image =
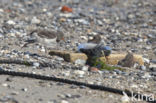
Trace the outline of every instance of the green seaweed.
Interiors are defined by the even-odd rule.
[[[101,70],[107,70],[111,71],[115,69],[118,69],[123,71],[123,69],[119,67],[111,66],[106,63],[106,61],[101,60],[97,57],[93,57],[92,59],[91,57],[92,64],[93,62],[92,66],[99,68]]]

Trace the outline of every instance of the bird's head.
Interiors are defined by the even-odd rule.
[[[57,37],[56,42],[65,41],[64,34],[62,31],[58,31],[57,33]]]
[[[89,42],[98,44],[98,42],[99,44],[101,40],[101,36],[100,35],[97,35],[93,36],[93,39],[87,41]]]

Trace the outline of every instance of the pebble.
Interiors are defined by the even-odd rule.
[[[85,25],[89,25],[89,22],[84,19],[75,19],[74,22],[79,23]]]
[[[61,103],[70,103],[68,101],[64,100],[62,100]]]
[[[62,94],[58,94],[57,96],[63,99],[64,98],[66,98],[66,96]]]
[[[13,20],[9,20],[8,19],[7,24],[11,25],[15,25],[16,24]]]
[[[82,69],[84,71],[88,71],[89,66],[83,66]]]
[[[154,64],[156,64],[156,58],[155,60],[151,60],[150,62]]]
[[[12,82],[13,80],[14,79],[9,77],[5,79],[7,80],[6,81]]]
[[[151,75],[149,73],[145,73],[142,77],[143,78],[151,78]]]
[[[61,74],[63,74],[63,76],[70,76],[70,71],[65,71]]]
[[[22,88],[21,90],[25,92],[29,91],[28,90],[27,88]]]
[[[150,60],[146,58],[143,58],[144,62],[148,64],[150,63]]]
[[[80,70],[76,70],[75,69],[74,74],[79,75],[84,75],[86,73],[84,71]]]
[[[71,98],[73,96],[71,94],[67,94],[65,95],[67,98]]]
[[[152,72],[156,72],[156,64],[152,64],[152,62],[149,67]]]
[[[7,102],[12,103],[18,103],[18,101],[16,99],[9,95],[7,95],[5,96],[0,98],[0,102],[5,103],[9,103]]]
[[[4,37],[4,36],[1,32],[0,34],[0,38]]]
[[[39,67],[40,65],[40,63],[36,62],[34,62],[33,65],[35,67]]]
[[[85,36],[80,36],[80,38],[84,40],[88,40],[89,39]]]
[[[16,91],[13,91],[12,93],[11,91],[11,95],[18,95],[20,93]]]
[[[86,89],[86,86],[82,85],[81,84],[80,89]]]
[[[71,85],[70,88],[72,89],[74,89],[79,88],[75,85]]]
[[[92,72],[98,72],[99,70],[99,69],[95,67],[92,67],[88,69]]]
[[[151,74],[152,76],[156,76],[156,72],[152,72]]]
[[[8,84],[7,83],[3,83],[2,86],[4,87],[8,87]]]
[[[61,12],[72,12],[73,11],[72,8],[71,8],[67,6],[63,6],[61,9]]]
[[[75,64],[80,65],[85,65],[86,63],[86,61],[81,59],[77,59],[75,62]]]
[[[146,70],[146,66],[142,65],[141,67],[140,65],[140,69],[145,71]]]
[[[64,75],[62,76],[67,76],[72,77],[78,81],[77,76],[82,77],[87,76],[84,78],[80,78],[80,81],[90,80],[100,78],[104,79],[105,85],[116,87],[120,86],[125,87],[129,84],[136,84],[141,82],[145,86],[149,84],[151,87],[151,93],[154,87],[153,84],[156,80],[155,76],[156,72],[155,59],[150,60],[156,56],[155,39],[155,30],[154,17],[155,11],[153,11],[153,7],[152,2],[155,0],[149,0],[147,3],[147,0],[140,1],[138,0],[134,2],[133,1],[129,3],[129,0],[124,1],[124,3],[119,2],[114,4],[114,0],[100,0],[93,3],[91,2],[85,2],[89,0],[59,0],[56,4],[49,0],[45,0],[44,3],[42,1],[34,0],[16,0],[12,3],[6,1],[13,1],[11,0],[1,0],[8,5],[1,5],[0,12],[0,18],[1,16],[0,25],[0,37],[1,45],[0,56],[8,58],[17,58],[33,60],[40,60],[47,61],[53,64],[52,68],[48,68],[48,70],[54,68],[59,71],[59,73]],[[134,71],[128,71],[124,72],[116,70],[112,72],[110,71],[102,71],[102,76],[98,73],[94,73],[88,72],[88,68],[84,62],[78,62],[74,64],[66,62],[60,58],[54,58],[50,59],[37,56],[43,53],[45,55],[46,50],[43,44],[43,47],[33,44],[29,47],[20,48],[24,42],[30,32],[36,28],[41,29],[60,30],[67,34],[67,41],[65,37],[65,43],[60,44],[58,49],[65,50],[73,50],[81,43],[87,42],[88,38],[91,39],[93,35],[100,35],[107,45],[113,48],[113,52],[126,52],[127,50],[131,50],[145,57],[145,65],[146,63],[150,64],[149,68],[145,66],[141,66],[139,69],[131,68]],[[66,12],[60,12],[63,6],[59,8],[60,4],[68,4],[68,8],[72,9],[72,12],[64,13]],[[18,51],[22,51],[29,51],[35,53],[39,54],[34,56],[29,55],[24,55]],[[12,68],[19,69],[17,64],[11,64],[8,70],[15,70]],[[39,70],[43,75],[47,71],[47,67],[46,69],[41,69]],[[32,69],[37,75],[38,73],[38,69]],[[4,80],[5,82],[10,84],[12,80]],[[74,73],[75,69],[76,70],[84,71],[82,73],[80,72]],[[12,48],[19,52],[11,52]],[[146,79],[150,79],[149,83],[145,83]],[[7,64],[1,64],[4,69]],[[71,86],[71,88],[80,88],[75,86]],[[6,45],[7,46],[4,50],[2,47]],[[37,62],[36,66],[37,68],[39,65]],[[23,71],[23,69],[21,66],[20,70]],[[47,74],[51,75],[52,71]],[[42,101],[35,101],[38,102],[44,102]],[[122,80],[124,82],[118,82]],[[65,84],[59,83],[61,85]],[[116,85],[113,84],[116,83]]]
[[[118,74],[122,74],[122,71],[118,70],[119,69],[114,69],[114,71]]]
[[[111,73],[107,70],[103,70],[104,75],[106,72],[106,74]]]
[[[46,103],[59,103],[55,100],[51,100]]]
[[[37,20],[37,17],[33,17],[31,21],[32,24],[39,24],[41,22],[38,18]]]

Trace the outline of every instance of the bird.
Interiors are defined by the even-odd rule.
[[[61,41],[64,41],[64,33],[62,31],[58,31],[46,30],[33,30],[29,35],[30,37],[24,42],[26,42],[23,47],[28,46],[26,45],[31,44],[37,42],[43,45],[47,48],[54,48],[52,47],[56,46],[57,43]]]
[[[134,58],[134,56],[132,52],[130,51],[126,51],[128,52],[124,59],[120,60],[118,63],[118,65],[120,65],[124,67],[133,67],[135,63]]]
[[[104,41],[102,40],[100,36],[96,37],[94,35],[93,40],[88,41],[88,43],[82,43],[78,45],[78,52],[80,52],[84,53],[89,56],[97,56],[95,57],[109,56],[111,53],[112,48],[108,46],[106,46],[104,45]],[[94,42],[91,42],[92,41]]]
[[[92,37],[94,38],[90,40],[88,40],[88,43],[96,43],[97,44],[101,42],[101,40],[102,40],[100,35],[96,35]]]

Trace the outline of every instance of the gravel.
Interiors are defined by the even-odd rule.
[[[102,85],[109,87],[125,90],[126,89],[136,92],[156,94],[155,82],[156,78],[156,68],[155,64],[156,58],[156,20],[155,15],[156,13],[155,8],[156,2],[152,0],[96,0],[98,1],[90,0],[40,0],[0,0],[0,58],[9,58],[32,61],[33,63],[33,67],[24,65],[12,64],[0,64],[0,70],[9,70],[33,73],[37,74],[53,76],[84,82]],[[92,103],[96,102],[101,103],[118,103],[123,102],[121,95],[100,91],[92,90],[84,86],[69,85],[64,83],[59,83],[51,81],[44,81],[27,78],[15,77],[0,75],[0,102],[23,103]],[[113,49],[113,53],[123,53],[129,50],[137,54],[143,55],[145,63],[145,65],[138,68],[138,66],[130,68],[126,68],[126,72],[116,69],[114,71],[102,70],[98,72],[92,72],[88,71],[88,65],[85,65],[85,61],[78,60],[76,63],[71,63],[65,62],[63,58],[55,56],[49,56],[46,52],[44,45],[40,43],[33,43],[26,47],[23,47],[27,40],[33,40],[30,36],[30,32],[36,29],[49,29],[57,31],[58,30],[62,31],[65,35],[65,42],[58,43],[54,49],[65,50],[71,50],[76,52],[78,44],[87,42],[90,39],[95,35],[100,35],[107,45]],[[64,13],[60,11],[63,5],[67,5],[74,10],[70,13]],[[39,62],[47,62],[53,65],[50,67],[41,67]],[[134,101],[128,100],[133,103]],[[57,95],[62,95],[61,97]]]

